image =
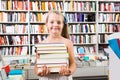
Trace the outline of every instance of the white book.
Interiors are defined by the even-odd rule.
[[[69,58],[69,54],[68,53],[60,54],[62,53],[59,53],[55,54],[40,54],[40,58]]]
[[[52,68],[53,67],[49,68],[51,73],[58,73],[60,71],[60,67]],[[42,68],[38,68],[38,72],[41,72],[42,70]]]
[[[60,50],[62,51],[57,50],[55,51],[56,50],[52,51],[48,50],[50,51],[39,51],[38,49],[37,53],[42,53],[40,54],[49,53],[62,53],[60,54],[64,53],[63,54],[68,52],[65,50]]]
[[[66,50],[66,47],[62,46],[46,46],[42,47],[37,47],[37,50],[39,51],[42,50],[40,51],[47,50]]]
[[[64,43],[39,43],[41,44],[36,44],[35,46],[37,49],[37,53],[42,53],[40,54],[45,53],[67,53],[67,49]]]
[[[45,64],[45,65],[49,68],[51,73],[58,72],[60,71],[61,66],[68,66],[70,64],[66,63],[54,63],[52,64]],[[37,64],[38,70],[39,71],[41,71],[43,69],[41,68],[44,64],[40,64],[38,66]]]
[[[37,64],[36,62],[37,66],[39,64],[46,64],[44,65],[49,64],[55,64],[64,63],[68,63],[68,58],[40,58],[38,59],[37,60]]]
[[[51,46],[49,47],[56,46],[65,46],[65,44],[63,43],[42,43],[34,45],[37,47],[42,47]]]
[[[50,68],[60,68],[62,66],[68,66],[68,64],[64,63],[60,63],[58,64],[46,64],[47,67]],[[38,64],[37,67],[40,68],[43,66],[44,66],[44,64]]]

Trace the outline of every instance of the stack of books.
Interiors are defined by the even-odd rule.
[[[37,58],[37,63],[36,63],[38,68],[41,69],[42,66],[45,65],[49,68],[51,73],[55,72],[59,72],[60,68],[60,67],[64,65],[64,66],[68,66],[69,65],[69,61],[68,57],[69,59],[69,54],[67,53],[67,49],[65,45],[66,44],[60,43],[43,43],[35,45],[37,49],[37,53],[40,54],[40,58],[38,60]]]

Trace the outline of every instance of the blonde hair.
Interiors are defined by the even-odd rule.
[[[68,32],[68,25],[65,20],[65,18],[61,12],[57,11],[49,11],[46,17],[45,23],[49,22],[48,21],[49,15],[52,13],[54,13],[63,17],[63,22],[64,24],[63,29],[61,35],[65,38],[71,39],[70,38],[70,36]]]

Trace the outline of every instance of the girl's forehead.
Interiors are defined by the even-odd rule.
[[[52,12],[49,16],[49,18],[54,19],[63,19],[63,16],[59,14],[53,13]]]

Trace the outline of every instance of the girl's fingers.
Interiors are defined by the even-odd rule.
[[[38,70],[38,76],[46,76],[50,74],[50,71],[48,67],[44,65],[45,66],[40,67],[42,68]]]
[[[42,70],[43,75],[46,75],[47,68],[48,67],[44,66],[43,65]]]
[[[50,69],[47,67],[46,75],[49,75],[50,73]]]
[[[67,67],[65,66],[61,66],[61,68],[59,74],[64,76],[67,69]]]
[[[68,76],[72,74],[71,73],[70,69],[66,66],[61,66],[61,68],[59,74],[64,76]]]
[[[49,75],[50,73],[50,71],[48,67],[47,66],[43,66],[42,70],[43,68],[42,74],[43,72],[43,76]]]

